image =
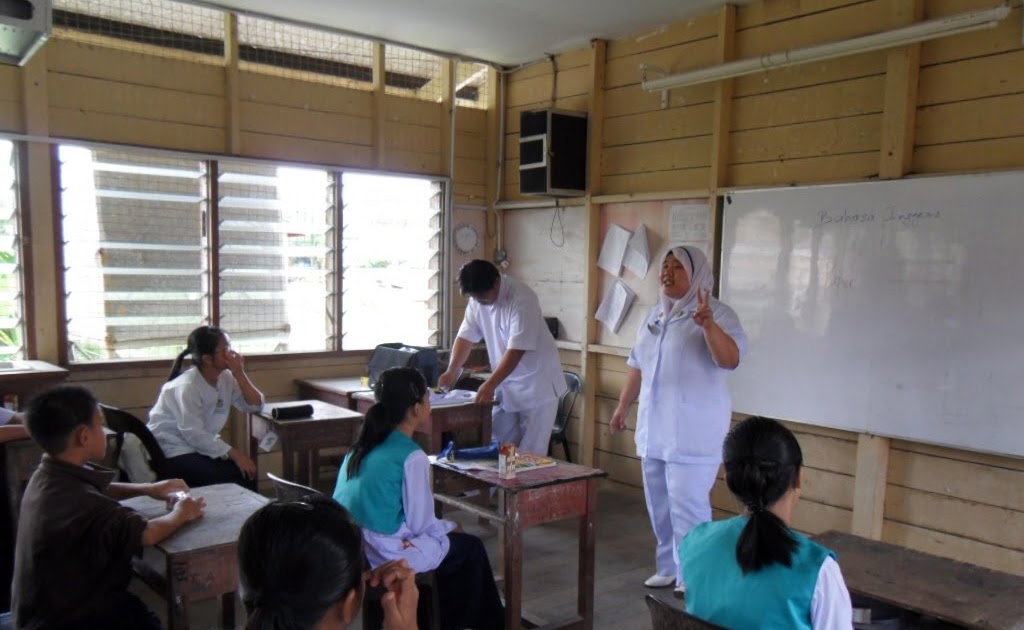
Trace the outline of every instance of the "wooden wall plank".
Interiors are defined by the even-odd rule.
[[[603,153],[602,174],[613,175],[631,173],[641,173],[708,166],[711,136],[701,136],[690,138],[684,138],[615,147],[607,147]]]
[[[776,92],[754,94],[734,99],[733,130],[737,131],[864,115],[881,113],[884,78],[881,74],[802,87]]]
[[[736,35],[736,59],[746,59],[768,53],[849,39],[889,29],[889,0],[869,0],[864,2],[851,3],[828,10],[803,14],[784,21],[774,22],[743,30]]]
[[[23,133],[23,108],[20,102],[12,101],[0,101],[0,130],[16,133]]]
[[[609,147],[689,137],[710,135],[714,108],[711,102],[687,107],[679,107],[649,112],[631,116],[609,118],[604,122],[604,146]]]
[[[890,452],[888,484],[950,497],[1024,512],[1024,470],[1012,470],[988,464],[957,460],[926,453],[921,453],[894,448]]]
[[[20,102],[22,90],[22,71],[20,67],[9,65],[0,65],[0,101],[7,102]]]
[[[383,138],[386,155],[393,150],[400,150],[424,153],[437,153],[440,158],[443,143],[439,133],[439,129],[435,128],[394,122],[387,122],[384,126]],[[444,151],[447,152],[447,145]]]
[[[629,116],[642,113],[662,111],[662,98],[660,92],[646,92],[634,85],[606,89],[606,116],[608,120],[621,116]],[[693,86],[673,89],[669,91],[668,109],[693,106],[705,103],[714,103],[714,84],[701,84]]]
[[[1010,137],[951,144],[917,146],[915,150],[912,171],[916,173],[944,173],[993,171],[1024,168],[1024,137]]]
[[[341,114],[285,107],[279,105],[250,102],[242,102],[239,107],[240,121],[240,131],[251,133],[262,133],[275,135],[368,146],[372,143],[371,129],[364,118]]]
[[[1020,4],[1014,3],[1010,14],[994,28],[922,42],[920,63],[922,67],[953,61],[998,54],[1019,49],[1022,18]],[[973,7],[962,6],[967,3],[937,2],[931,1],[926,3],[926,16],[931,17],[939,17],[939,7],[943,12],[953,8],[954,4],[961,4],[959,10],[952,10],[953,14],[980,8],[992,8],[996,4],[981,0],[972,3]]]
[[[916,140],[918,146],[922,146],[1018,136],[1024,136],[1024,92],[1016,94],[975,99],[920,108],[918,112],[918,126]]]
[[[576,49],[556,55],[556,63],[559,69],[571,69],[589,66],[590,60],[589,47],[581,47]],[[550,62],[546,59],[541,59],[509,75],[509,83],[531,79],[540,76],[550,74],[551,70]]]
[[[735,92],[738,97],[775,92],[811,86],[824,85],[835,82],[885,74],[887,56],[883,50],[872,53],[865,53],[850,57],[790,66],[736,78]]]
[[[241,138],[244,155],[248,157],[274,159],[316,164],[342,166],[367,169],[372,167],[372,151],[369,146],[345,144],[261,133],[242,131]]]
[[[152,146],[175,150],[220,153],[224,151],[226,142],[224,129],[137,118],[115,114],[51,107],[49,111],[50,132],[53,136],[141,146]]]
[[[565,98],[589,93],[590,77],[590,72],[587,66],[568,69],[559,68],[555,82],[551,73],[526,80],[510,81],[508,88],[507,102],[510,107],[518,107],[528,105],[542,105],[551,102],[552,88],[556,99]]]
[[[386,151],[383,167],[386,170],[402,173],[425,174],[442,174],[448,168],[443,164],[439,153],[409,151],[395,149]]]
[[[224,96],[225,90],[224,72],[222,67],[213,63],[200,63],[67,40],[58,36],[46,41],[48,71],[56,73],[101,79],[128,84],[148,86],[212,96]]]
[[[892,485],[888,487],[885,505],[885,520],[918,527],[926,527],[931,530],[977,541],[1002,546],[1011,549],[1024,549],[1024,512],[982,504],[977,502]],[[978,527],[981,522],[985,527]]]
[[[816,121],[769,128],[740,131],[732,133],[730,164],[736,164],[774,160],[792,160],[802,158],[847,154],[878,150],[881,139],[881,116],[874,114],[820,121]]]
[[[730,165],[729,184],[739,187],[806,184],[845,181],[858,181],[877,176],[878,172],[877,151],[796,159],[782,159],[751,163]]]
[[[739,29],[746,29],[771,23],[784,21],[800,17],[803,14],[818,13],[841,7],[848,4],[850,0],[801,0],[797,2],[781,2],[769,0],[759,0],[738,7],[737,25]]]
[[[684,43],[714,37],[718,26],[712,13],[706,13],[701,15],[651,29],[646,29],[635,34],[609,41],[608,46],[608,59],[613,60],[631,56],[663,48],[675,46]]]
[[[441,129],[441,118],[444,113],[440,103],[392,95],[386,95],[385,100],[385,123],[401,123],[437,129]]]
[[[612,88],[640,84],[642,78],[640,64],[644,63],[657,67],[670,74],[710,66],[716,63],[716,53],[717,45],[715,37],[709,37],[639,54],[608,59],[606,71],[606,88]]]
[[[48,78],[50,86],[50,105],[57,108],[72,109],[150,120],[210,127],[225,127],[224,101],[222,97],[192,93],[101,79],[50,72]]]
[[[373,109],[371,91],[341,88],[308,81],[303,81],[249,71],[240,71],[239,76],[239,84],[240,98],[244,101],[276,105],[314,111],[348,115],[368,119],[362,124],[369,124]]]
[[[1016,51],[930,66],[920,70],[918,105],[923,106],[1024,92],[1024,72],[1020,72],[1024,65],[1024,49]]]
[[[700,190],[705,188],[710,176],[710,166],[702,166],[693,168],[640,173],[633,173],[626,175],[603,175],[603,194],[620,194],[653,192],[669,190]]]
[[[947,534],[928,528],[918,527],[886,520],[882,540],[921,551],[955,559],[985,567],[1018,575],[1024,575],[1024,552],[1018,549],[1009,549],[1002,546],[985,544],[971,539]]]

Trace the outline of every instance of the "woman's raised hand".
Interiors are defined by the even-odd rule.
[[[710,289],[703,291],[698,288],[697,293],[697,307],[693,314],[694,321],[706,331],[714,324],[714,316],[709,304],[710,296]]]

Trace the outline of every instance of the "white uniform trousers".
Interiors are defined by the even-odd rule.
[[[558,407],[559,399],[551,401],[529,409],[515,412],[507,411],[497,407],[493,410],[492,421],[492,435],[500,443],[513,442],[521,451],[544,456],[548,453],[550,438]]]
[[[658,575],[675,576],[677,586],[685,584],[679,560],[678,550],[682,538],[696,525],[711,520],[710,491],[715,481],[720,464],[693,464],[673,463],[651,458],[642,458],[642,468],[645,496],[649,515],[656,538],[656,567]]]

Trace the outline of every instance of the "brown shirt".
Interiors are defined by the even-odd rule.
[[[146,518],[103,494],[117,473],[98,467],[79,467],[45,456],[29,481],[21,506],[16,542],[12,605],[15,627],[24,630],[43,630],[107,610],[113,597],[125,591],[131,578],[131,557],[141,551],[143,533],[147,525]]]

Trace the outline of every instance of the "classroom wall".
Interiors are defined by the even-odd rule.
[[[559,55],[554,66],[545,60],[509,76],[504,191],[507,200],[526,200],[518,194],[518,112],[553,106],[590,113],[591,197],[566,210],[599,222],[603,205],[641,200],[710,196],[729,187],[770,186],[1024,168],[1024,50],[1021,43],[1021,3],[994,29],[935,40],[902,49],[860,54],[669,91],[668,107],[663,107],[661,94],[641,91],[639,65],[646,62],[673,73],[781,50],[852,38],[915,21],[995,6],[994,0],[801,0],[762,0]],[[802,501],[795,516],[796,528],[811,533],[832,529],[852,531],[1024,576],[1024,460],[790,423],[802,443],[807,467]],[[642,483],[631,430],[613,436],[607,428],[626,374],[625,348],[599,345],[600,333],[584,319],[595,310],[599,292],[585,287],[600,283],[593,232],[580,227],[591,244],[583,261],[583,280],[571,279],[564,293],[550,286],[541,293],[560,296],[550,307],[581,314],[582,352],[562,351],[563,362],[583,368],[587,393],[583,420],[573,435],[574,447],[618,481],[639,487]],[[720,479],[712,494],[716,516],[736,513],[736,504]],[[537,251],[537,243],[521,240],[530,232],[512,229],[506,246],[513,261],[524,251]],[[520,271],[527,280],[542,278],[546,260],[534,260]],[[505,225],[523,224],[515,209],[505,210]],[[578,305],[565,304],[567,294],[580,297]],[[549,218],[552,210],[529,210]],[[635,426],[635,405],[628,426]]]

